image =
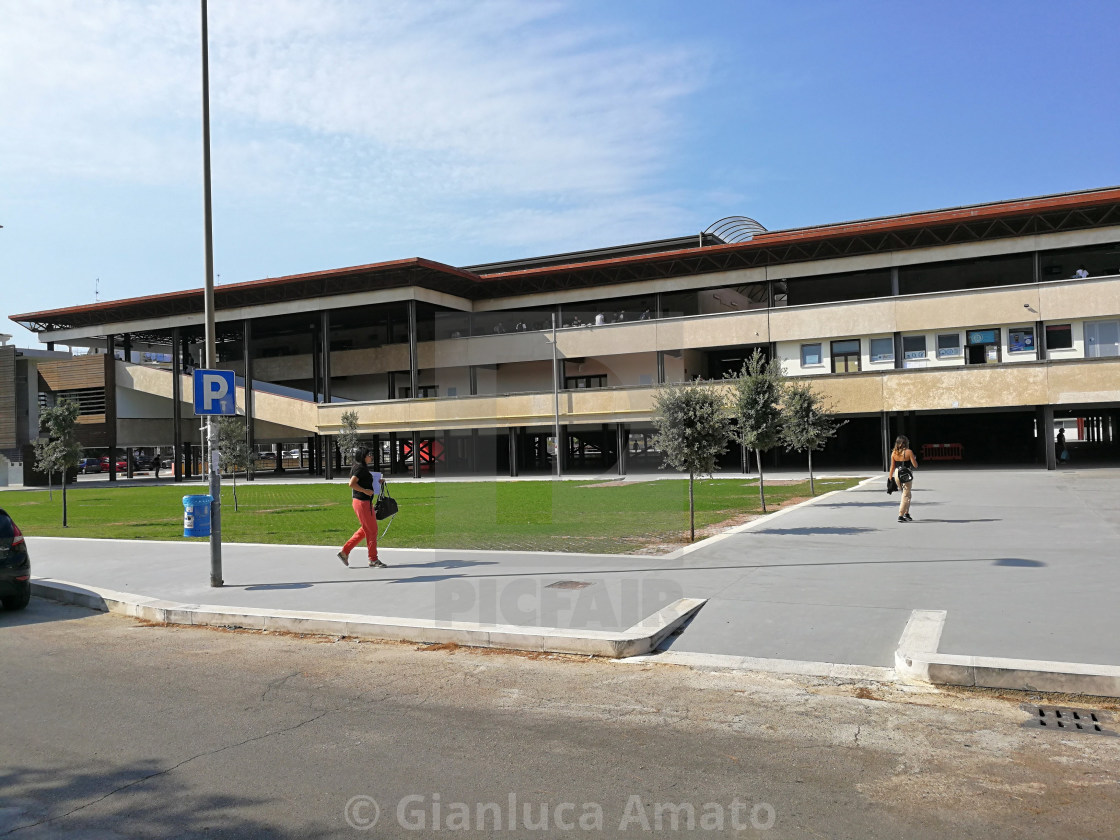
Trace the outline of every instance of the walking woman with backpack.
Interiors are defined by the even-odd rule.
[[[898,514],[898,522],[913,522],[909,512],[912,494],[913,471],[917,466],[916,458],[910,447],[908,437],[900,435],[896,439],[891,455],[891,463],[888,478],[894,478],[901,492],[901,496]]]
[[[369,465],[373,459],[373,452],[365,447],[356,451],[348,485],[352,492],[352,505],[359,522],[359,528],[347,542],[337,556],[343,564],[349,566],[348,558],[351,551],[365,539],[367,546],[368,562],[369,567],[382,568],[388,567],[378,559],[377,547],[378,525],[373,503],[380,490],[380,485],[375,490],[375,483],[384,483],[380,473],[374,473],[369,470]]]

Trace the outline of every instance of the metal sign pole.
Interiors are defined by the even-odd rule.
[[[204,197],[205,257],[205,346],[206,368],[212,370],[217,367],[214,302],[214,283],[211,184],[209,112],[207,0],[201,0],[203,140]],[[224,583],[222,575],[221,540],[221,497],[218,436],[214,416],[207,416],[207,438],[210,450],[208,462],[209,478],[209,494],[212,498],[211,513],[211,533],[209,538],[211,566],[210,583],[212,587],[221,587]]]

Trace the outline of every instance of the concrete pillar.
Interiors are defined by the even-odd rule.
[[[181,482],[183,478],[183,456],[181,434],[182,419],[181,414],[181,368],[180,359],[181,337],[179,328],[172,329],[171,346],[172,398],[173,450],[173,478],[175,482]]]
[[[130,332],[123,334],[123,361],[131,363],[132,359],[132,341]]]
[[[311,332],[312,380],[312,400],[320,403],[322,394],[321,371],[321,338],[319,334],[321,327],[321,320],[313,319],[310,328]]]
[[[256,450],[254,407],[252,348],[252,319],[244,319],[242,332],[243,344],[242,352],[243,358],[244,404],[246,423],[246,442],[250,453],[250,460],[254,457]],[[254,480],[254,469],[247,469],[246,480],[250,481]]]
[[[284,468],[282,463],[283,457],[283,448],[282,444],[273,444],[273,450],[275,457],[274,473],[280,474],[284,473]]]

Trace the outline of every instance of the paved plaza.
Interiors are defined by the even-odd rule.
[[[694,619],[661,648],[687,653],[889,667],[912,610],[946,610],[941,653],[1120,666],[1120,648],[1114,637],[1115,592],[1120,590],[1120,471],[1108,469],[1055,472],[1036,470],[952,471],[918,471],[911,524],[896,523],[896,497],[887,497],[881,478],[755,522],[745,528],[663,557],[393,549],[391,531],[380,553],[391,569],[360,568],[361,549],[351,555],[356,567],[344,568],[330,547],[224,545],[224,588],[209,587],[209,554],[206,544],[29,538],[36,576],[184,603],[592,630],[622,630],[681,598],[708,599]]]

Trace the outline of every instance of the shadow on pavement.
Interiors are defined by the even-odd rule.
[[[871,532],[879,529],[866,527],[844,526],[822,526],[818,527],[804,527],[781,529],[772,529],[762,528],[755,530],[755,534],[810,536],[817,535],[848,535]]]
[[[75,836],[80,837],[202,837],[213,829],[224,836],[304,839],[333,837],[339,828],[307,825],[291,831],[276,823],[252,818],[242,812],[249,809],[264,810],[272,803],[264,799],[184,789],[181,776],[171,776],[169,772],[186,761],[145,759],[109,768],[102,763],[91,767],[12,767],[0,773],[0,790],[5,804],[0,810],[0,835],[26,831],[29,837]],[[114,800],[113,795],[130,790],[133,795]],[[220,752],[226,746],[219,746],[210,752]],[[345,817],[340,810],[339,823]]]

